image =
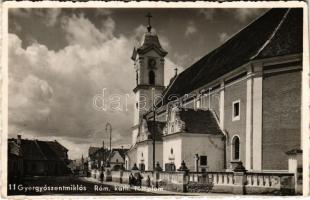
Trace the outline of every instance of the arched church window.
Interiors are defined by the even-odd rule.
[[[233,153],[232,155],[234,160],[239,160],[240,158],[240,140],[238,136],[234,136],[232,140],[232,153]]]
[[[154,71],[151,70],[149,73],[149,84],[151,85],[155,85],[155,75]]]
[[[173,150],[172,147],[170,151],[171,153],[172,154],[173,154]]]

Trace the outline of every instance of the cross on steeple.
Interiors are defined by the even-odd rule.
[[[148,19],[148,23],[147,28],[148,32],[151,32],[152,27],[151,26],[151,22],[150,21],[152,17],[151,13],[149,12],[146,16]]]

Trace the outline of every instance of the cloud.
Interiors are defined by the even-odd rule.
[[[197,29],[195,25],[192,21],[190,21],[187,26],[185,32],[185,36],[187,37],[191,35],[196,33],[197,31]]]
[[[237,9],[229,9],[229,11],[232,11],[234,15],[234,18],[241,22],[245,22],[251,18],[257,17],[258,16],[264,12],[266,10],[264,9],[247,8],[239,8]]]
[[[200,14],[204,16],[206,20],[213,20],[215,15],[215,11],[217,10],[210,8],[208,9],[200,9],[198,12],[198,14]]]
[[[224,32],[220,33],[218,37],[219,37],[219,41],[222,43],[226,41],[229,37],[228,33]]]
[[[15,21],[13,21],[12,26],[9,26],[9,32],[21,33],[20,32],[22,31],[22,27]]]
[[[45,20],[44,21],[47,26],[54,26],[58,20],[58,16],[59,17],[61,13],[61,9],[57,8],[59,9],[55,8],[49,8],[51,9],[47,9],[46,14],[44,14],[42,15],[47,17],[43,19]]]
[[[38,18],[40,19],[42,23],[49,27],[54,26],[57,22],[60,15],[61,15],[62,9],[58,8],[38,8],[34,9],[28,8],[13,8],[9,10],[10,15],[17,16],[30,19],[31,18],[33,17]]]
[[[9,68],[10,72],[10,102],[9,109],[10,134],[15,135],[22,130],[27,136],[48,138],[65,136],[71,142],[78,142],[82,137],[85,144],[93,144],[102,141],[106,134],[104,132],[99,135],[99,130],[104,130],[105,123],[109,121],[113,124],[116,135],[122,135],[119,140],[129,139],[131,134],[130,130],[131,124],[130,112],[118,112],[98,111],[93,108],[92,102],[94,95],[102,93],[102,89],[106,87],[106,95],[118,94],[123,97],[123,103],[126,94],[131,92],[134,85],[134,72],[130,57],[132,46],[130,39],[123,36],[116,37],[112,35],[114,27],[112,19],[107,19],[99,31],[91,22],[82,16],[65,19],[63,27],[70,45],[56,52],[39,43],[33,43],[24,50],[21,46],[21,41],[15,34],[10,34]],[[128,98],[128,109],[132,112],[133,98]],[[84,137],[88,130],[92,130],[93,137]]]
[[[95,11],[95,16],[109,16],[113,13],[111,9],[105,8],[97,8],[99,9],[95,9],[95,10],[94,13]]]
[[[21,47],[22,42],[16,34],[9,34],[9,137],[16,137],[17,133],[22,133],[23,137],[49,140],[56,139],[70,149],[69,154],[71,158],[80,158],[81,154],[85,155],[89,146],[98,146],[102,144],[102,140],[108,141],[108,135],[105,131],[105,123],[110,122],[113,127],[112,144],[123,145],[131,142],[131,129],[133,116],[134,98],[132,91],[135,85],[135,76],[133,64],[130,58],[136,35],[127,36],[114,34],[115,26],[114,20],[110,17],[103,20],[102,26],[98,28],[88,19],[83,15],[73,15],[61,17],[61,26],[68,42],[67,46],[57,51],[51,50],[46,46],[37,42],[33,42],[25,48]],[[110,104],[110,96],[116,94],[120,96],[122,111],[117,111],[109,109],[106,111],[93,109],[93,97],[99,94],[103,95],[103,88],[106,88],[104,98],[107,109]],[[167,81],[169,79],[175,65],[172,61],[166,59]]]
[[[237,20],[243,23],[244,22],[248,21],[250,19],[254,18],[258,16],[267,10],[268,9],[258,8],[231,8],[223,9],[209,8],[207,9],[200,9],[198,12],[198,14],[204,16],[205,19],[209,21],[214,20],[214,19],[217,14],[217,13],[224,12],[229,13],[229,16],[232,16]]]

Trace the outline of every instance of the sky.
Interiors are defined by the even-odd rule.
[[[139,45],[146,30],[147,20],[145,16],[150,11],[152,15],[151,24],[158,35],[161,44],[168,53],[165,60],[165,85],[174,74],[174,69],[178,68],[179,73],[189,67],[203,56],[218,47],[237,32],[266,11],[265,9],[250,8],[246,9],[173,9],[121,8],[107,9],[103,8],[65,9],[45,8],[19,9],[9,9],[9,137],[15,137],[20,133],[23,138],[45,140],[56,140],[69,149],[69,158],[74,159],[81,158],[82,154],[87,157],[89,146],[102,146],[102,140],[107,146],[109,135],[105,130],[106,122],[112,123],[112,147],[122,147],[129,148],[131,143],[131,129],[133,122],[134,94],[132,90],[135,86],[135,74],[133,62],[130,58],[135,45]],[[115,110],[109,108],[118,106],[110,102],[110,96],[118,98],[121,103],[120,109]],[[94,98],[101,96],[105,103],[99,105],[101,109],[93,105]]]

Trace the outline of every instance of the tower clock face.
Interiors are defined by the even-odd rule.
[[[149,63],[148,63],[150,68],[154,68],[156,65],[156,60],[154,59],[149,59]]]

